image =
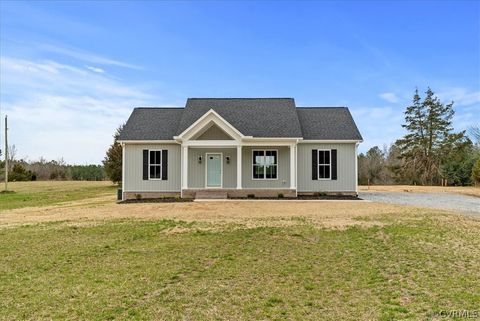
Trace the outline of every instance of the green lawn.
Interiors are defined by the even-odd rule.
[[[479,309],[480,295],[480,223],[467,220],[457,220],[445,215],[426,215],[398,218],[393,214],[382,217],[383,227],[352,227],[342,230],[316,228],[307,221],[299,220],[297,226],[248,228],[234,224],[221,230],[208,231],[209,223],[188,223],[169,220],[146,221],[138,220],[115,220],[92,223],[51,223],[0,229],[0,320],[42,319],[97,320],[374,320],[428,319],[434,311],[460,309]]]
[[[95,182],[73,181],[48,181],[44,182],[17,182],[9,183],[9,193],[0,192],[0,211],[10,209],[28,207],[36,207],[52,205],[69,201],[75,201],[103,195],[114,195],[117,187],[113,186],[111,182]],[[3,191],[3,184],[1,187]]]

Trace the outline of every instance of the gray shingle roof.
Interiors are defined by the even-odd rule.
[[[299,121],[295,111],[295,101],[291,98],[234,98],[230,99],[204,98],[189,98],[178,129],[177,134],[181,133],[193,123],[211,109],[215,111],[244,135],[258,137],[302,137],[302,134]]]
[[[172,140],[176,133],[184,108],[160,108],[135,108],[124,127],[120,135],[119,140]]]
[[[301,124],[303,136],[304,139],[340,140],[363,140],[361,135],[347,107],[300,107],[296,109]]]
[[[243,134],[247,136],[260,137],[301,137],[305,139],[330,140],[363,140],[347,107],[296,107],[293,98],[189,98],[185,108],[165,108],[161,107],[153,108],[135,108],[127,122],[120,136],[120,140],[170,140],[181,133],[212,108],[215,111]]]

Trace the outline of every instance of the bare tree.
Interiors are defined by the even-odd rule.
[[[13,164],[16,159],[17,151],[17,150],[15,145],[9,145],[8,148],[8,157],[9,171]]]
[[[469,134],[475,139],[477,144],[480,144],[480,124],[476,124],[478,125],[471,126],[469,129]]]

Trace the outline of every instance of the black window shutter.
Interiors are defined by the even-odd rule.
[[[317,180],[318,178],[318,151],[314,149],[312,151],[312,180]]]
[[[143,180],[148,180],[148,157],[149,151],[147,150],[143,150]]]
[[[162,180],[168,180],[168,150],[162,150]]]
[[[336,149],[332,149],[331,152],[331,162],[332,170],[331,168],[332,174],[332,180],[337,180],[337,151]]]

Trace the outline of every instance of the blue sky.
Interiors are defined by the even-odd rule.
[[[444,102],[455,100],[456,113],[454,124],[456,131],[480,122],[480,2],[471,1],[351,2],[126,2],[37,2],[1,1],[0,6],[0,93],[1,113],[10,115],[10,142],[16,145],[19,157],[57,159],[61,157],[72,163],[99,163],[112,139],[113,130],[127,119],[133,106],[183,106],[187,97],[294,97],[298,106],[349,106],[365,139],[359,150],[364,151],[375,145],[390,144],[402,135],[403,110],[409,103],[416,86],[423,92],[429,85]]]

